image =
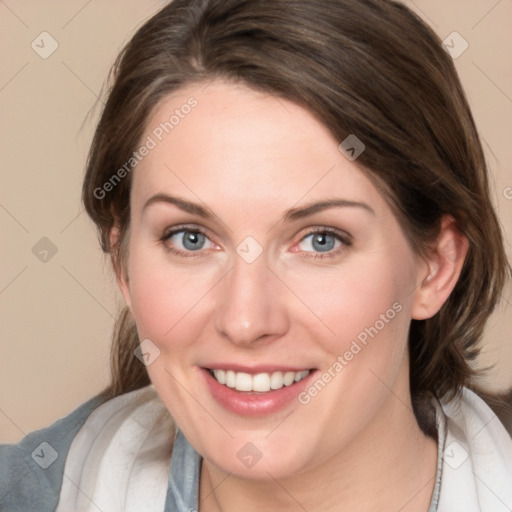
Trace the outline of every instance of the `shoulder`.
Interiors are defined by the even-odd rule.
[[[8,444],[0,445],[0,509],[13,511],[22,510],[54,510],[56,506],[62,481],[66,457],[73,439],[88,417],[98,406],[107,401],[106,396],[97,395],[81,405],[69,414],[45,428],[36,431],[29,434],[16,444]]]
[[[168,486],[169,466],[173,450],[175,432],[173,419],[152,385],[120,395],[96,408],[76,435],[69,450],[64,470],[66,476],[60,489],[58,511],[89,510],[90,504],[101,510],[119,510],[122,503],[124,509],[137,510],[150,509],[163,510]]]
[[[465,512],[477,512],[481,510],[508,511],[512,509],[512,488],[509,484],[512,480],[512,439],[501,422],[484,400],[468,389],[463,389],[461,395],[448,403],[440,401],[445,417],[446,438],[443,449],[442,480],[439,507],[439,512],[446,510],[465,510]]]

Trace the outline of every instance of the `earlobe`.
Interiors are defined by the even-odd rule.
[[[124,298],[126,304],[132,314],[133,314],[132,307],[131,298],[131,294],[127,272],[122,268],[120,270],[116,270],[116,279],[120,290]]]
[[[469,243],[466,237],[460,232],[454,219],[450,216],[445,216],[442,220],[439,234],[435,244],[421,270],[419,277],[419,284],[416,291],[412,311],[412,318],[419,320],[430,318],[439,311],[453,290],[460,276],[468,250]]]

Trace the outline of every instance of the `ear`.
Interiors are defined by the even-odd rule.
[[[111,260],[116,277],[116,281],[123,296],[126,304],[132,314],[133,314],[132,307],[130,286],[129,285],[129,279],[127,269],[127,254],[126,257],[126,261],[123,261],[123,248],[119,245],[120,232],[119,225],[112,226],[109,236],[111,249]],[[126,233],[124,237],[128,237],[128,233]]]
[[[411,313],[413,319],[422,320],[434,316],[441,308],[454,288],[460,275],[467,253],[469,245],[467,238],[460,232],[454,219],[450,216],[443,216],[440,231],[433,248],[421,266],[418,275],[420,282],[416,291]]]

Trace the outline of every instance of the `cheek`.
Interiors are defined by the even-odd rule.
[[[179,268],[173,267],[160,256],[157,258],[149,252],[135,250],[130,254],[130,289],[133,311],[137,324],[140,339],[150,338],[162,351],[169,350],[172,341],[173,350],[178,350],[189,340],[193,340],[201,327],[201,322],[199,318],[204,300],[214,283],[213,277],[204,272],[199,275],[185,266]]]
[[[354,260],[354,264],[349,262],[337,271],[305,278],[297,282],[294,288],[300,296],[305,297],[312,310],[316,313],[317,318],[309,316],[310,320],[309,327],[315,330],[317,340],[322,340],[323,348],[333,358],[346,355],[346,360],[365,359],[359,355],[366,352],[374,358],[393,359],[405,349],[410,318],[412,267],[401,258],[399,262],[393,255],[374,254],[370,257]],[[368,350],[371,344],[373,350]]]
[[[333,414],[339,422],[349,416],[352,422],[345,434],[349,437],[365,426],[379,409],[398,379],[407,386],[408,379],[402,379],[407,362],[407,337],[410,321],[410,312],[412,268],[402,260],[399,265],[392,256],[388,258],[381,254],[379,258],[365,258],[325,278],[317,280],[315,287],[308,286],[308,300],[322,322],[315,319],[310,320],[307,327],[316,344],[321,346],[324,356],[319,377],[326,385],[314,381],[301,397],[301,403],[310,403],[319,422],[331,423]],[[306,293],[305,287],[300,293]]]

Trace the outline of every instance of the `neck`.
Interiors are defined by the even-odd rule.
[[[285,479],[247,480],[225,472],[203,459],[200,483],[200,509],[206,512],[228,512],[241,510],[255,512],[265,508],[272,510],[302,510],[328,512],[332,511],[371,512],[382,510],[399,510],[403,512],[427,512],[434,487],[437,462],[437,443],[421,431],[413,414],[408,389],[401,394],[390,393],[376,417],[350,444],[313,469],[296,474]]]

